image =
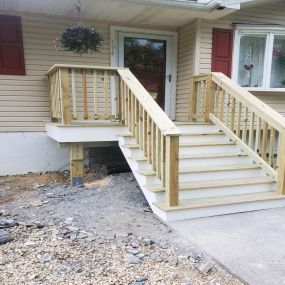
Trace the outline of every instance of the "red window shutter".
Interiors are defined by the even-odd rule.
[[[0,74],[11,75],[25,75],[24,53],[23,46],[22,35],[21,22],[21,18],[17,16],[0,15]]]
[[[215,72],[221,72],[225,74],[226,76],[231,77],[232,60],[232,56],[233,34],[233,30],[229,29],[213,29],[213,34],[212,55],[212,71]]]

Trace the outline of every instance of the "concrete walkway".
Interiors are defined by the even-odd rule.
[[[274,209],[206,218],[174,222],[170,223],[171,226],[211,255],[235,274],[239,276],[251,285],[280,285],[285,284],[285,208]]]

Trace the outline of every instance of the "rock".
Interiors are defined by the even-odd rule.
[[[6,211],[7,210],[1,209],[0,212],[0,216],[4,216],[3,217],[11,215]]]
[[[157,261],[158,262],[162,262],[163,260],[163,258],[157,253],[155,252],[151,254],[150,257],[151,259]]]
[[[0,221],[0,229],[8,228],[16,226],[16,222],[12,219],[3,219],[1,220]]]
[[[197,253],[190,253],[188,257],[191,262],[194,263],[199,263],[202,259],[202,255],[201,253],[195,254]]]
[[[152,239],[146,238],[144,239],[142,240],[144,241],[142,241],[144,245],[148,246],[155,243],[154,242]]]
[[[143,282],[147,281],[148,278],[144,276],[137,276],[136,278],[136,282]]]
[[[36,201],[32,201],[30,204],[35,207],[39,207],[43,205],[43,202],[40,200],[34,200]]]
[[[204,275],[208,274],[212,269],[212,264],[209,262],[204,262],[206,263],[202,263],[198,268],[200,272]]]
[[[127,253],[126,255],[125,253],[124,260],[125,262],[129,264],[137,264],[141,262],[141,260],[137,257],[132,254]]]
[[[33,241],[29,241],[29,240],[25,242],[24,245],[29,246],[33,246],[37,244],[37,243]]]
[[[134,255],[138,254],[140,252],[138,250],[133,248],[129,248],[128,250],[127,248],[127,252]]]
[[[45,227],[46,226],[42,223],[38,221],[35,221],[34,224],[36,228],[41,229]]]
[[[48,262],[52,260],[52,257],[51,256],[47,254],[42,254],[44,255],[37,255],[39,256],[36,256],[44,262]]]
[[[79,239],[83,239],[88,237],[89,235],[90,234],[84,231],[80,231],[77,235],[78,240]]]
[[[145,254],[143,253],[139,253],[135,256],[137,257],[141,260],[143,260],[145,256]]]
[[[116,233],[115,237],[116,235],[116,238],[127,238],[129,234],[125,232],[121,232],[123,233]]]
[[[8,231],[4,230],[0,230],[0,245],[3,244],[7,243],[12,241],[13,239]]]
[[[73,218],[66,218],[64,222],[65,225],[72,225],[73,223]]]
[[[131,245],[133,248],[138,248],[139,246],[139,244],[135,242],[132,242]]]

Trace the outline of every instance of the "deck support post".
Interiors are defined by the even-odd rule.
[[[277,156],[277,192],[280,194],[285,195],[285,128],[279,135],[278,149]]]
[[[83,167],[84,163],[83,152],[83,143],[71,143],[70,146],[70,181],[72,186],[77,186],[83,184]]]
[[[166,136],[166,146],[165,167],[166,171],[165,172],[165,188],[167,199],[168,206],[172,207],[174,206],[178,206],[179,200],[179,183],[178,179],[179,165],[179,136]]]

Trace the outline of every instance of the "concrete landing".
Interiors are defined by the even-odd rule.
[[[225,266],[232,272],[240,277],[251,285],[280,285],[285,284],[285,208],[278,208],[267,210],[259,211],[228,215],[205,218],[184,221],[170,222],[171,226],[211,255]]]

